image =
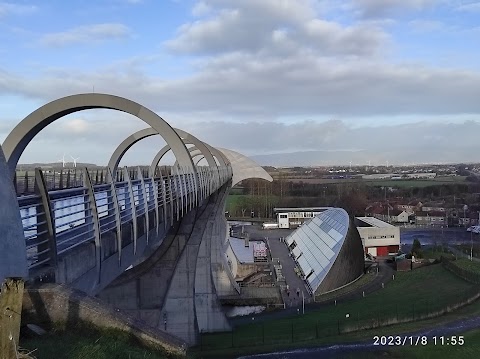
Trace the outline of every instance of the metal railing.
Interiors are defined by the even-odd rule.
[[[163,167],[155,172],[155,177],[148,177],[148,170],[139,168],[118,170],[113,183],[108,182],[108,169],[80,170],[79,168],[66,170],[52,170],[18,171],[14,179],[20,210],[27,251],[28,267],[32,270],[45,266],[56,266],[58,257],[86,243],[94,243],[102,247],[102,237],[114,232],[123,246],[134,241],[121,235],[122,230],[129,222],[136,226],[136,219],[143,216],[149,228],[143,228],[142,234],[154,227],[149,224],[149,218],[154,218],[156,223],[169,226],[178,218],[211,194],[228,180],[228,170],[220,171],[221,180],[212,185],[216,172],[206,167],[196,167],[197,177],[192,173],[178,168]],[[117,245],[113,251],[119,250]]]

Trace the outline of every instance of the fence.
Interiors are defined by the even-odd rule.
[[[236,347],[244,347],[304,342],[326,337],[337,336],[361,330],[372,329],[395,324],[416,321],[439,316],[472,302],[480,297],[480,286],[474,286],[457,295],[455,301],[441,302],[437,300],[423,300],[410,303],[396,303],[383,307],[382,310],[375,309],[359,312],[348,313],[336,308],[322,316],[301,315],[288,319],[281,319],[269,322],[254,323],[236,328],[232,332],[212,333],[203,333],[200,337],[200,350],[224,349]]]
[[[442,255],[441,260],[443,267],[458,276],[468,281],[476,284],[480,284],[480,272],[477,272],[463,268],[459,267],[455,262],[450,260],[446,257]]]

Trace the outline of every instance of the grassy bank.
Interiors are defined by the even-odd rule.
[[[158,348],[150,348],[143,345],[130,334],[119,330],[111,329],[101,329],[88,325],[80,324],[74,328],[62,328],[54,329],[44,336],[33,338],[21,338],[20,342],[20,346],[33,354],[30,354],[37,359],[109,359],[113,358],[146,359],[171,359],[180,357],[170,355]]]
[[[380,330],[379,326],[393,324],[403,321],[413,321],[439,311],[464,300],[479,289],[451,273],[440,265],[434,265],[409,272],[396,273],[395,280],[389,282],[386,287],[364,298],[337,305],[326,305],[317,310],[307,310],[306,316],[299,315],[288,318],[268,319],[261,323],[245,325],[235,328],[234,332],[203,335],[201,347],[197,348],[198,352],[207,351],[213,355],[217,354],[221,357],[235,352],[239,354],[246,350],[250,352],[261,352],[267,348],[303,346],[328,342],[335,342],[344,335],[349,336],[348,331],[377,326],[376,332]]]

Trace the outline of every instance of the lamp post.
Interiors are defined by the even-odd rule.
[[[473,230],[470,231],[471,235],[471,243],[470,256],[470,260],[473,261]]]

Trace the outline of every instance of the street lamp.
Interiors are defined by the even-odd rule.
[[[470,260],[473,261],[473,231],[474,230],[470,231],[471,235],[471,245],[470,256]]]

